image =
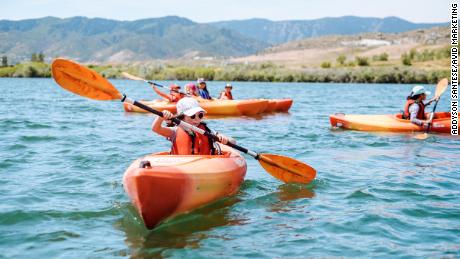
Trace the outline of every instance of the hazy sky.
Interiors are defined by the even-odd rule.
[[[450,4],[451,0],[383,0],[376,1],[368,0],[282,0],[278,1],[272,0],[71,0],[0,0],[0,19],[16,20],[49,16],[54,16],[62,18],[76,16],[98,17],[122,20],[134,20],[138,19],[160,17],[168,15],[175,15],[188,18],[197,22],[204,22],[253,18],[266,18],[272,20],[285,20],[300,19],[305,20],[326,17],[336,17],[350,15],[369,17],[378,17],[397,16],[413,22],[445,22],[449,21]]]

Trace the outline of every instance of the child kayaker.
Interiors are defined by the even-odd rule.
[[[211,100],[212,98],[209,93],[205,80],[203,78],[199,78],[197,81],[198,86],[199,90],[199,95],[200,93],[201,98]]]
[[[232,85],[229,83],[227,83],[225,87],[225,90],[220,93],[219,99],[226,100],[233,100],[233,97],[231,92],[232,90]]]
[[[195,97],[199,97],[200,95],[197,88],[195,84],[191,83],[189,83],[185,85],[185,93],[190,96]]]
[[[437,100],[439,98],[434,98],[425,103],[422,101],[426,100],[426,96],[430,94],[430,92],[425,90],[423,86],[418,85],[413,87],[411,94],[407,98],[403,113],[403,118],[408,119],[413,123],[420,126],[426,126],[429,122],[426,116],[425,111],[425,107],[431,104],[432,102]]]
[[[170,90],[170,94],[166,94],[162,92],[154,85],[153,86],[154,91],[159,95],[165,99],[171,102],[177,102],[184,97],[184,94],[180,92],[180,86],[176,84],[171,84],[169,88]]]
[[[162,125],[162,121],[171,119],[175,116],[170,112],[164,109],[163,113],[163,117],[157,117],[152,124],[152,130],[156,133],[167,138],[168,140],[172,142],[171,153],[173,155],[211,155],[220,154],[220,148],[211,138],[201,134],[178,127],[166,127]],[[206,111],[199,106],[198,100],[190,97],[184,97],[176,104],[177,112],[176,118],[183,120],[185,122],[198,127],[206,131],[212,132],[202,120]],[[215,133],[222,144],[226,144],[230,141],[235,144],[234,140],[219,133]]]

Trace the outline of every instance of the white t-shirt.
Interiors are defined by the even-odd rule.
[[[420,126],[423,124],[423,121],[417,118],[417,115],[420,109],[420,106],[416,103],[414,103],[409,106],[410,122],[411,120],[411,122]]]

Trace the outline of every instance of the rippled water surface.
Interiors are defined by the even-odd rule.
[[[318,170],[317,180],[307,186],[282,184],[265,172],[254,158],[247,157],[248,167],[247,177],[238,194],[177,218],[154,231],[146,231],[123,189],[122,174],[133,160],[145,154],[169,149],[169,143],[149,130],[154,116],[123,113],[121,103],[91,101],[62,90],[50,79],[0,79],[0,258],[26,257],[30,258],[131,257],[153,256],[187,258],[192,257],[328,257],[332,256],[355,257],[460,257],[460,141],[448,135],[436,135],[424,141],[417,140],[408,134],[390,134],[335,130],[330,129],[328,115],[337,112],[379,114],[399,112],[412,85],[249,83],[234,83],[235,98],[269,98],[292,97],[295,102],[289,113],[268,115],[254,118],[241,117],[207,120],[210,127],[235,138],[241,145],[260,152],[282,154],[304,161]],[[135,99],[154,98],[154,93],[143,83],[114,79],[115,86]],[[438,111],[450,109],[446,94],[438,105]],[[224,85],[210,82],[210,90],[215,96]]]

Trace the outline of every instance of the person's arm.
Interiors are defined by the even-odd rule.
[[[224,100],[228,99],[225,94],[225,92],[221,92],[221,93],[218,99],[223,99]]]
[[[425,103],[425,106],[427,106],[431,104],[433,102],[439,100],[439,97],[435,97],[433,98],[429,100],[427,100],[429,101]]]
[[[414,103],[415,104],[410,105],[409,110],[410,115],[410,119],[411,123],[413,123],[417,125],[421,126],[425,125],[423,124],[428,122],[427,121],[418,119],[417,116],[417,115],[419,111],[419,107],[418,105]]]
[[[174,130],[171,128],[162,126],[162,122],[164,121],[163,117],[161,117],[157,116],[157,117],[152,124],[152,131],[158,134],[167,138],[171,138],[174,133]],[[163,110],[163,115],[165,119],[170,119],[174,116],[170,112],[165,110],[164,112]]]
[[[171,102],[172,100],[172,96],[166,94],[162,92],[154,85],[153,86],[152,85],[153,89],[158,95]]]

